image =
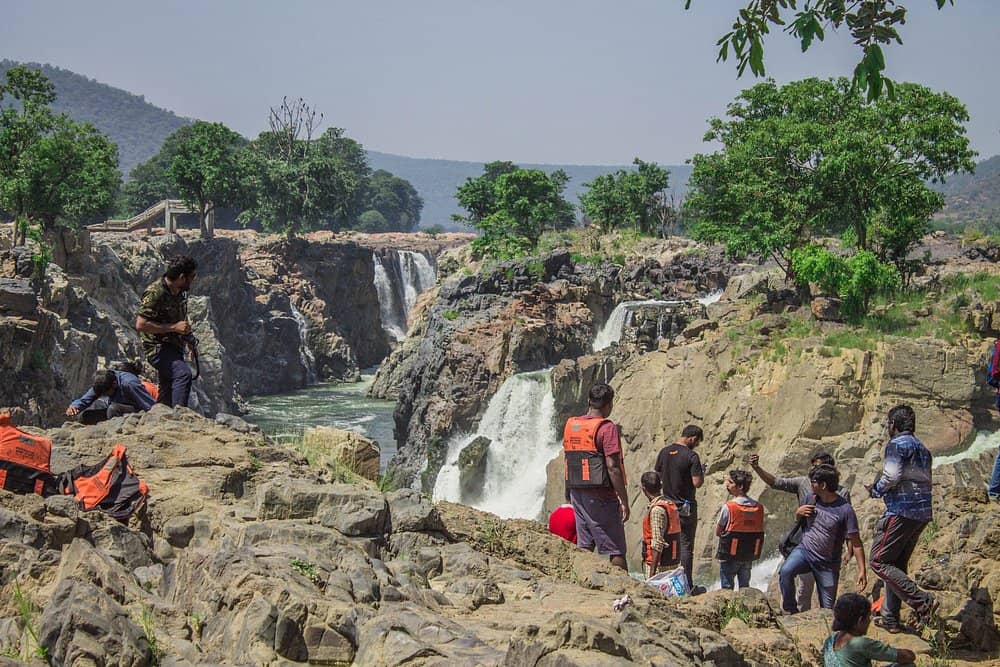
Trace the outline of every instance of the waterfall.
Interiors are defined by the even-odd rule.
[[[300,360],[306,372],[307,384],[313,384],[317,382],[317,377],[315,367],[315,358],[312,352],[308,346],[308,331],[309,329],[307,321],[303,314],[298,310],[294,304],[290,302],[291,313],[293,318],[297,324],[300,338],[299,352]]]
[[[507,379],[490,401],[475,433],[453,437],[449,442],[446,460],[438,475],[433,494],[434,500],[462,502],[458,464],[458,458],[463,448],[479,435],[492,440],[487,453],[485,478],[480,498],[470,504],[476,508],[496,514],[501,517],[538,519],[543,507],[546,483],[546,466],[560,452],[561,440],[553,427],[555,408],[551,387],[551,369],[513,375]]]
[[[978,459],[984,452],[991,451],[995,452],[1000,444],[1000,431],[992,433],[985,431],[980,431],[971,445],[964,450],[954,454],[943,456],[933,456],[932,468],[956,463],[963,460],[972,459]]]
[[[425,255],[416,251],[387,249],[382,251],[373,252],[374,280],[379,301],[382,328],[397,342],[405,338],[408,327],[409,315],[419,295],[434,285],[436,278],[436,273],[431,263]]]
[[[679,301],[646,300],[644,301],[627,301],[619,303],[612,312],[604,326],[598,333],[594,341],[592,349],[595,352],[605,349],[613,343],[619,342],[624,328],[632,311],[643,306],[679,304]]]
[[[723,290],[718,290],[697,299],[698,302],[705,306],[713,304],[719,301],[723,294]]]
[[[752,566],[749,587],[754,588],[767,593],[771,580],[776,574],[784,558],[776,551],[771,555],[754,562]],[[713,570],[714,581],[708,588],[709,591],[721,590],[721,582],[718,575],[718,566],[716,565]]]

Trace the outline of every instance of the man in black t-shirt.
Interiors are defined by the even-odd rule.
[[[699,426],[689,425],[684,428],[678,441],[662,449],[657,458],[654,469],[661,476],[663,496],[677,504],[680,521],[680,559],[689,583],[693,587],[692,575],[694,542],[697,523],[697,505],[694,491],[702,486],[704,479],[704,469],[700,460],[694,450],[703,439],[703,431]]]

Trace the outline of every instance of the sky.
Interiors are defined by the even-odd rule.
[[[268,110],[286,96],[303,98],[324,114],[324,125],[340,126],[370,149],[410,156],[479,161],[503,159],[527,163],[626,164],[636,157],[675,165],[708,148],[702,141],[709,117],[721,115],[737,93],[755,82],[749,73],[737,79],[734,61],[716,63],[716,39],[728,30],[742,1],[696,0],[684,11],[684,0],[503,0],[368,0],[351,2],[330,0],[157,0],[0,0],[0,57],[56,65],[141,95],[153,104],[189,117],[222,122],[250,138],[266,127]],[[955,94],[970,109],[969,136],[981,159],[1000,153],[1000,0],[960,0],[938,12],[935,0],[902,0],[909,10],[901,44],[885,48],[889,76]],[[805,77],[849,75],[860,54],[843,28],[803,55],[793,37],[773,32],[765,48],[767,73],[781,83]]]

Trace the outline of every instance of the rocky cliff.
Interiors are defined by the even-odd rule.
[[[733,268],[724,264],[720,257],[691,252],[687,242],[674,242],[661,260],[646,259],[626,265],[582,261],[567,250],[558,250],[546,256],[488,266],[478,272],[458,271],[421,300],[410,337],[381,366],[372,391],[375,396],[398,398],[395,416],[398,453],[391,465],[405,479],[412,479],[420,471],[425,471],[422,482],[428,491],[444,458],[448,436],[470,430],[482,414],[489,399],[509,375],[546,368],[590,353],[595,334],[620,300],[653,293],[664,299],[690,297],[720,288]]]
[[[201,347],[202,377],[195,385],[197,408],[207,413],[238,410],[243,396],[292,390],[321,379],[354,380],[361,369],[379,363],[390,351],[390,341],[381,324],[372,253],[393,246],[431,254],[468,241],[468,235],[444,235],[434,238],[417,235],[336,235],[325,233],[294,239],[263,237],[251,232],[223,232],[209,241],[191,234],[143,236],[128,234],[65,232],[54,242],[56,262],[49,266],[44,280],[35,279],[27,248],[0,250],[0,337],[7,344],[0,365],[0,404],[25,410],[33,423],[57,424],[70,399],[82,393],[96,369],[107,362],[140,356],[140,346],[133,326],[142,290],[162,273],[166,257],[188,253],[199,262],[199,274],[189,298],[189,310]]]

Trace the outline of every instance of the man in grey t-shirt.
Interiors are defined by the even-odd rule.
[[[837,592],[841,566],[841,552],[845,540],[849,541],[859,572],[857,584],[858,590],[863,590],[867,585],[867,572],[863,546],[860,540],[857,518],[852,506],[834,491],[839,487],[839,475],[834,467],[822,465],[813,469],[809,475],[814,495],[814,504],[801,505],[795,514],[807,521],[801,542],[788,556],[780,568],[779,581],[782,597],[782,608],[785,613],[798,613],[795,595],[795,577],[806,571],[813,573],[821,607],[832,608]]]
[[[750,454],[749,463],[757,474],[768,486],[777,490],[796,494],[799,506],[804,505],[813,493],[812,484],[808,476],[784,477],[778,477],[760,467],[758,454]],[[805,611],[811,608],[815,585],[813,576],[811,572],[805,572],[796,578],[796,594],[797,606],[800,611]],[[823,465],[834,466],[834,458],[827,452],[818,452],[810,458],[810,469]],[[850,492],[842,486],[838,486],[836,493],[850,504]]]

